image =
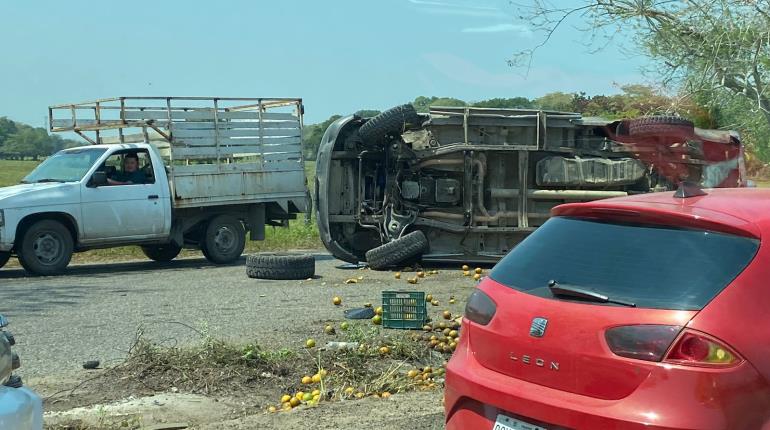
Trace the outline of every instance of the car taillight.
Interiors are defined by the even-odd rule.
[[[632,325],[630,326],[621,326],[608,329],[605,333],[605,338],[610,349],[615,354],[623,357],[650,361],[661,361],[664,355],[678,335],[682,328],[681,326],[661,325]]]
[[[465,314],[464,316],[471,321],[482,325],[486,325],[490,322],[496,311],[496,306],[490,297],[480,290],[475,290],[471,295],[466,303]]]
[[[736,353],[719,341],[705,334],[694,331],[688,329],[684,331],[667,355],[664,361],[675,364],[702,366],[732,366],[740,363],[742,360]]]

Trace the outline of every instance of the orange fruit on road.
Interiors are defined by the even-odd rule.
[[[337,306],[341,305],[342,301],[342,299],[338,296],[336,296],[332,298],[332,303]]]
[[[301,379],[301,383],[304,384],[310,384],[313,382],[311,377],[309,376],[305,376]]]
[[[476,274],[482,274],[483,270],[481,268],[477,267],[477,269],[476,267],[474,271],[475,273]]]
[[[316,345],[316,343],[314,339],[308,339],[306,342],[306,347],[309,348],[314,348]]]

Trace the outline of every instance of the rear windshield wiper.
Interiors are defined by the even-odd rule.
[[[567,284],[561,284],[554,280],[550,280],[548,284],[550,290],[554,296],[570,297],[601,303],[609,303],[632,307],[636,307],[636,303],[611,298],[603,294],[590,290]]]

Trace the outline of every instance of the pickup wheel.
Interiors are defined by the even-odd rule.
[[[283,280],[303,280],[314,277],[315,272],[315,261],[314,256],[306,254],[278,253],[260,253],[247,256],[246,262],[247,274],[248,278]]]
[[[204,239],[201,246],[204,256],[213,263],[222,264],[230,263],[236,261],[242,254],[245,247],[245,229],[241,221],[229,215],[220,215],[213,218],[207,225]]]
[[[366,259],[370,268],[374,270],[382,270],[416,257],[420,256],[427,251],[429,246],[428,241],[424,234],[420,231],[415,231],[395,240],[370,250],[366,252]]]
[[[65,270],[71,259],[74,248],[73,238],[69,230],[60,222],[53,220],[42,220],[34,223],[26,230],[22,236],[20,245],[17,249],[18,258],[20,263],[28,272],[38,275],[52,275],[61,273]]]
[[[11,256],[10,252],[0,252],[0,268],[2,268],[9,260]]]
[[[169,262],[178,256],[182,249],[180,246],[172,244],[168,244],[164,245],[160,245],[142,246],[141,248],[144,254],[150,259],[159,262]]]
[[[422,120],[412,104],[405,104],[387,110],[371,118],[359,128],[358,133],[365,143],[376,144],[381,142],[385,136],[391,134],[402,133],[405,129],[407,124],[419,124]]]
[[[633,137],[666,137],[670,136],[679,137],[688,137],[693,135],[694,131],[694,126],[692,122],[686,119],[676,116],[651,116],[634,119],[629,122],[629,135]]]

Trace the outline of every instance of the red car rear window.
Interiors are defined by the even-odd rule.
[[[553,217],[517,246],[495,266],[489,276],[501,284],[542,297],[554,297],[547,285],[551,281],[578,286],[612,298],[634,303],[637,307],[678,310],[700,310],[718,294],[751,262],[759,246],[759,240],[708,231],[666,227],[662,226],[623,224],[564,217]]]

